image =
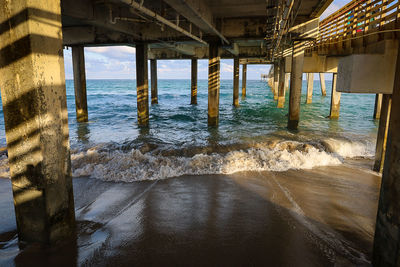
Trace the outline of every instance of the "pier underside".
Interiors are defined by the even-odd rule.
[[[144,265],[169,263],[191,265],[208,263],[249,265],[260,263],[279,265],[325,266],[333,263],[361,265],[371,262],[377,266],[394,266],[400,263],[400,182],[399,177],[400,123],[400,8],[398,0],[352,1],[322,21],[318,18],[333,0],[161,0],[157,1],[115,0],[96,1],[92,0],[0,0],[0,84],[7,143],[7,154],[12,188],[0,196],[10,200],[13,192],[16,226],[7,220],[7,228],[0,228],[0,248],[7,252],[0,262],[28,264],[34,261],[59,261],[71,252],[70,263],[105,265],[139,263]],[[307,105],[313,106],[313,73],[321,73],[321,97],[327,96],[323,73],[333,73],[329,119],[340,119],[341,93],[383,94],[376,105],[374,120],[381,114],[376,152],[375,170],[382,173],[382,188],[378,197],[380,179],[378,174],[365,170],[330,167],[278,173],[241,173],[230,176],[181,177],[175,179],[126,185],[107,183],[84,178],[72,182],[67,103],[64,66],[63,47],[72,47],[77,122],[90,122],[87,101],[84,46],[126,45],[136,47],[137,124],[142,132],[150,132],[151,121],[149,100],[156,107],[163,104],[158,102],[157,59],[191,59],[190,104],[197,105],[198,59],[208,59],[208,129],[216,130],[220,121],[220,59],[234,59],[233,106],[239,111],[239,72],[242,64],[242,102],[251,94],[247,77],[249,64],[272,64],[269,76],[276,107],[285,108],[285,96],[288,91],[287,127],[293,135],[299,133],[303,73],[309,73]],[[64,256],[46,249],[71,242]],[[0,214],[11,214],[10,205],[1,206]],[[373,257],[371,250],[377,212]],[[152,82],[149,93],[148,60]],[[29,247],[18,255],[17,242],[21,249]]]

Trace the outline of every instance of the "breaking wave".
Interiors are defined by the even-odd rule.
[[[175,150],[166,150],[131,148],[119,149],[107,144],[98,145],[81,151],[73,151],[71,156],[73,176],[77,177],[86,176],[107,181],[119,181],[130,182],[146,180],[155,180],[187,175],[224,174],[230,174],[242,171],[285,171],[291,169],[309,169],[318,166],[340,165],[345,158],[364,157],[374,157],[374,144],[366,142],[356,142],[348,140],[329,138],[320,142],[312,142],[308,143],[293,141],[269,142],[243,146],[204,148],[194,148]],[[3,155],[0,159],[0,177],[9,177],[7,156]]]

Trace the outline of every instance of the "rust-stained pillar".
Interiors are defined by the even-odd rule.
[[[307,93],[306,104],[310,104],[312,103],[313,89],[314,77],[314,73],[308,73],[307,76]]]
[[[220,58],[218,50],[219,50],[219,43],[209,43],[209,63],[208,86],[208,126],[218,126],[219,118],[219,101],[220,79]]]
[[[278,100],[279,81],[280,81],[279,77],[280,67],[278,62],[275,62],[274,65],[274,89],[273,87],[274,100]]]
[[[239,58],[237,57],[234,58],[233,75],[233,104],[235,107],[239,107]]]
[[[394,81],[391,110],[384,165],[381,184],[374,241],[372,265],[376,267],[387,266],[399,266],[400,260],[400,170],[400,82],[400,53],[398,53]]]
[[[321,90],[321,94],[322,96],[326,96],[326,87],[325,82],[324,73],[319,73],[320,82]]]
[[[158,104],[158,93],[157,68],[157,61],[156,59],[152,59],[150,60],[151,74],[151,104]]]
[[[328,116],[332,119],[337,119],[339,118],[340,110],[340,103],[341,93],[336,91],[337,79],[337,73],[333,73],[332,86],[331,102],[330,111],[330,116]]]
[[[137,102],[138,126],[148,126],[149,122],[149,112],[148,89],[148,44],[138,43],[136,46],[136,71],[137,93]]]
[[[84,54],[84,46],[73,46],[72,49],[73,72],[74,80],[75,102],[76,106],[76,117],[78,122],[87,122],[88,120],[87,96],[86,85],[85,65]]]
[[[197,74],[198,66],[197,59],[192,59],[191,62],[191,104],[193,105],[197,105]]]
[[[293,130],[297,130],[300,116],[300,103],[301,99],[302,79],[303,74],[304,52],[304,43],[296,41],[293,46],[292,61],[291,73],[290,84],[289,111],[288,124],[288,129]]]
[[[391,111],[391,95],[384,94],[382,98],[382,111],[380,119],[377,137],[376,149],[375,158],[374,170],[378,172],[382,172],[383,168],[384,161],[384,157],[386,150],[387,136],[388,132],[390,115]]]
[[[380,119],[381,114],[382,102],[382,94],[376,94],[374,110],[374,113],[373,118],[376,119]]]
[[[0,84],[4,116],[9,163],[19,242],[20,248],[32,243],[51,246],[75,237],[75,223],[73,190],[71,176],[69,136],[64,67],[60,0],[35,1],[17,0],[8,1],[0,0],[0,23],[1,27],[0,42]]]
[[[245,98],[246,96],[246,90],[247,74],[247,64],[243,64],[242,67],[242,98]]]
[[[285,99],[285,83],[286,79],[285,70],[285,59],[281,59],[280,61],[280,65],[279,69],[280,71],[279,75],[278,94],[278,103],[277,107],[279,108],[283,108],[284,107]]]

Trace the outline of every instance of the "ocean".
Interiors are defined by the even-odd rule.
[[[87,80],[87,91],[89,123],[78,123],[76,119],[73,80],[66,80],[68,114],[73,177],[91,177],[107,181],[117,181],[132,182],[142,180],[156,180],[184,175],[231,174],[240,171],[285,171],[291,169],[309,169],[316,166],[339,165],[347,158],[373,158],[374,154],[378,122],[373,117],[375,95],[361,94],[342,94],[340,116],[339,120],[329,120],[331,81],[326,80],[327,96],[322,97],[319,81],[314,81],[313,104],[306,104],[306,81],[303,81],[300,124],[297,132],[287,131],[288,92],[286,96],[285,108],[278,109],[271,90],[267,83],[259,80],[247,80],[247,97],[240,100],[240,108],[232,107],[232,80],[221,80],[219,127],[207,127],[207,103],[208,85],[207,80],[198,80],[198,105],[190,105],[190,80],[158,80],[159,105],[150,105],[150,125],[148,129],[138,127],[137,120],[135,80]],[[0,146],[6,146],[3,113],[1,109],[0,120]],[[8,177],[7,156],[0,158],[0,177]]]

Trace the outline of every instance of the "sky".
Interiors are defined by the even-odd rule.
[[[86,75],[87,79],[136,79],[135,48],[126,46],[111,46],[107,47],[85,47],[85,59]],[[191,60],[157,60],[158,79],[190,79],[191,71]],[[261,74],[267,74],[269,70],[270,66],[266,65],[248,65],[247,74],[247,79],[252,80],[256,80],[260,79]],[[233,73],[233,59],[229,60],[221,60],[221,79],[232,79]],[[66,79],[73,79],[71,49],[64,49],[64,56]],[[334,0],[324,13],[320,16],[323,18],[334,12],[350,1],[348,0]],[[198,60],[198,79],[207,79],[208,73],[208,60]],[[318,79],[318,75],[314,75],[315,79]]]

